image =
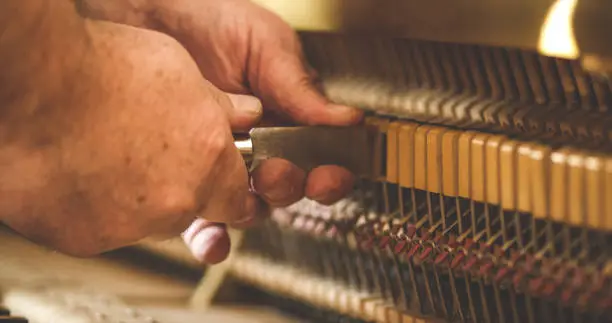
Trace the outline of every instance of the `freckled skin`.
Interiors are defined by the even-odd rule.
[[[159,33],[107,22],[88,21],[84,25],[88,37],[86,54],[70,80],[71,88],[54,89],[45,99],[30,108],[14,100],[1,106],[13,117],[10,123],[0,119],[0,129],[8,129],[14,141],[0,141],[0,219],[17,231],[37,242],[72,255],[85,256],[131,244],[151,235],[182,232],[197,216],[220,222],[231,222],[251,213],[247,208],[247,200],[256,198],[248,191],[248,179],[243,160],[234,147],[227,112],[233,108],[229,98],[202,77],[190,56],[174,39]],[[43,74],[40,83],[53,83],[57,76]],[[22,97],[37,96],[36,92],[24,87]],[[60,49],[48,48],[49,53]]]
[[[253,175],[253,185],[260,200],[248,191],[249,184],[244,163],[232,143],[231,131],[245,132],[261,119],[261,105],[247,113],[242,107],[250,104],[235,94],[253,94],[263,102],[265,119],[260,124],[270,125],[272,120],[301,124],[349,125],[360,121],[361,115],[357,110],[331,103],[319,92],[313,80],[316,76],[304,63],[299,40],[291,28],[278,17],[247,0],[79,0],[77,13],[74,0],[0,1],[0,154],[0,220],[36,242],[73,255],[86,256],[133,243],[147,236],[166,236],[184,231],[197,216],[202,230],[216,221],[240,228],[255,224],[270,211],[267,207],[289,205],[305,195],[328,205],[339,199],[352,187],[353,177],[346,171],[333,166],[323,166],[308,174],[284,160],[267,160]],[[191,247],[200,261],[215,263],[227,256],[229,241],[226,233],[212,236],[216,241],[204,241],[213,249],[203,253],[200,245]]]
[[[304,63],[300,42],[294,31],[279,17],[247,0],[184,0],[172,2],[155,2],[132,0],[86,0],[87,14],[95,17],[161,31],[176,38],[193,56],[204,76],[222,90],[233,93],[254,93],[264,102],[266,120],[261,123],[268,126],[280,122],[304,124],[347,125],[359,122],[361,115],[357,110],[332,104],[321,95],[315,83],[316,73]],[[259,192],[271,205],[281,206],[293,202],[307,192],[318,193],[317,199],[329,203],[337,201],[352,188],[353,176],[345,170],[326,166],[304,177],[301,170],[280,160],[267,161],[253,178]],[[289,180],[273,181],[279,169],[283,169]],[[154,18],[148,18],[147,12],[155,12]],[[333,175],[333,181],[328,178],[329,174]]]

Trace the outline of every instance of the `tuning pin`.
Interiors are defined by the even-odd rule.
[[[580,268],[576,267],[574,270],[574,274],[571,280],[571,288],[577,291],[582,290],[585,285],[587,280],[586,277],[585,272]]]
[[[393,252],[397,255],[402,253],[406,251],[406,250],[410,245],[410,243],[406,240],[402,239],[396,243],[393,249]]]
[[[466,257],[465,253],[462,251],[458,251],[455,256],[452,260],[450,266],[451,269],[455,269],[459,267],[463,262]]]
[[[612,297],[604,297],[604,298],[598,301],[597,304],[599,308],[606,310],[608,310],[612,308]]]
[[[475,255],[473,254],[469,256],[469,257],[465,263],[462,268],[465,271],[471,271],[479,261],[478,257]]]
[[[589,306],[589,302],[591,302],[593,297],[593,294],[589,292],[582,292],[578,297],[576,301],[581,307],[585,307]]]
[[[512,282],[514,286],[514,288],[518,290],[522,290],[523,284],[524,279],[527,273],[527,271],[523,268],[515,268],[513,277],[512,278]]]
[[[405,256],[408,261],[412,260],[413,256],[421,249],[421,245],[418,243],[414,243],[413,245],[408,251]]]
[[[478,249],[481,253],[486,254],[492,254],[494,251],[494,247],[490,243],[484,242],[479,242],[478,245]]]
[[[423,228],[420,231],[420,232],[419,236],[421,240],[426,241],[430,239],[431,233]]]
[[[528,287],[529,292],[533,294],[539,294],[539,293],[545,282],[543,278],[542,277],[538,277],[529,280]]]
[[[428,247],[424,247],[420,254],[419,253],[418,259],[423,262],[427,260],[433,251],[434,250],[433,246],[426,246]]]
[[[503,267],[501,267],[497,272],[494,277],[494,281],[497,283],[500,283],[508,277],[513,274],[513,270],[512,269],[505,266]]]
[[[396,236],[399,234],[402,229],[402,226],[398,224],[395,224],[391,226],[390,233],[391,235]]]
[[[478,273],[479,275],[484,277],[488,276],[491,272],[494,266],[495,265],[493,261],[489,259],[487,259],[483,265],[482,263],[479,267]]]
[[[545,296],[546,297],[550,297],[554,295],[558,288],[558,285],[553,281],[549,281],[545,282],[544,286],[541,291],[541,294]]]
[[[463,240],[463,247],[465,250],[469,250],[474,246],[475,242],[472,238],[466,238],[464,242]]]
[[[538,265],[540,261],[534,257],[530,255],[525,255],[523,263],[523,268],[528,272],[533,272],[533,271],[537,264]]]
[[[365,237],[365,239],[361,241],[359,245],[360,245],[362,249],[367,250],[371,250],[374,245],[376,242],[376,240],[374,236],[369,236],[371,237]]]
[[[408,224],[406,227],[406,236],[412,239],[415,235],[417,231],[417,230],[416,226],[412,224]]]
[[[434,260],[434,264],[439,266],[448,262],[449,256],[450,256],[450,252],[445,250],[443,250],[436,256]]]
[[[392,238],[391,237],[387,235],[382,235],[384,236],[379,237],[378,242],[378,248],[384,250],[385,250],[392,240]]]

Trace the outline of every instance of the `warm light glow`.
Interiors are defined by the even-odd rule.
[[[302,1],[280,0],[251,0],[254,2],[274,12],[286,21],[290,23],[292,27],[298,30],[324,31],[335,30],[340,27],[341,22],[338,18],[338,11],[339,1],[329,0],[316,0]]]
[[[579,55],[579,49],[576,43],[573,28],[572,20],[578,0],[559,0],[550,8],[542,29],[538,46],[541,53],[545,55],[561,57],[569,59],[576,59]]]

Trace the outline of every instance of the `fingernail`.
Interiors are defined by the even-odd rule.
[[[257,98],[253,96],[247,95],[231,94],[229,96],[231,100],[235,110],[239,113],[243,113],[248,114],[254,116],[259,116],[263,114],[263,109],[261,101]]]
[[[222,236],[224,232],[224,228],[217,226],[210,226],[203,229],[196,234],[189,244],[189,247],[192,253],[196,258],[200,260],[204,260],[210,252],[212,247],[215,243],[218,238]]]

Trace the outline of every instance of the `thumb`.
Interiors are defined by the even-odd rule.
[[[227,93],[232,105],[231,111],[228,111],[230,124],[233,132],[246,132],[255,126],[260,120],[263,114],[263,110],[261,101],[255,97],[249,95],[231,94]]]
[[[295,122],[308,125],[349,125],[359,122],[363,114],[360,110],[350,107],[329,102],[317,89],[311,76],[307,71],[299,53],[294,53],[285,49],[285,51],[279,50],[275,56],[260,60],[262,65],[257,70],[260,75],[250,75],[257,82],[251,82],[256,84],[256,94],[263,98],[266,105],[280,113],[285,115]]]

